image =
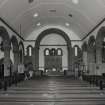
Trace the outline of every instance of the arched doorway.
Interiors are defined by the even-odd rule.
[[[19,53],[18,55],[19,51],[19,47],[17,38],[14,36],[13,35],[11,39],[11,43],[12,53],[11,51],[12,55],[11,59],[14,59],[12,60],[13,64],[13,71],[14,69],[13,73],[14,72],[18,70],[19,58]]]
[[[64,37],[64,41],[65,40],[67,44],[68,58],[68,70],[71,70],[72,60],[72,53],[71,42],[67,34],[63,31],[59,29],[53,28],[49,29],[48,29],[44,31],[41,33],[40,34],[37,38],[35,44],[35,51],[34,49],[35,53],[34,52],[35,57],[34,58],[35,70],[39,70],[39,55],[40,43],[45,36],[50,35],[53,33],[60,35],[63,39]],[[51,52],[51,49],[50,50]]]
[[[94,36],[91,36],[88,41],[88,66],[89,74],[94,75],[96,74],[96,41]]]

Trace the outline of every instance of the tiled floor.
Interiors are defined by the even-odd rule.
[[[19,83],[17,87],[13,86],[10,88],[9,88],[7,92],[5,92],[1,90],[0,93],[0,105],[105,105],[105,90],[101,91],[98,87],[92,86],[91,86],[87,83],[83,81],[71,79],[70,78],[58,77],[47,77],[45,78],[38,79],[32,80],[30,80]]]

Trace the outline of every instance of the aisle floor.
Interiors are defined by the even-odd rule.
[[[43,77],[45,78],[41,78],[32,80],[27,80],[20,83],[19,83],[16,88],[13,84],[12,88],[11,86],[5,93],[2,89],[0,92],[0,105],[105,105],[105,90],[99,90],[99,87],[98,87],[91,85],[90,87],[89,83],[83,82],[85,81],[75,80],[70,78],[60,77]]]

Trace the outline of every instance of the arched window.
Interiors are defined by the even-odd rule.
[[[105,63],[105,36],[104,39],[102,43],[102,63]]]
[[[56,49],[54,48],[53,47],[50,51],[50,55],[53,56],[57,55],[56,54]]]
[[[32,56],[32,47],[29,47],[29,56]]]
[[[75,56],[78,56],[78,47],[75,47]]]
[[[14,53],[13,48],[13,44],[11,42],[11,47],[10,54],[10,58],[13,64],[14,64]]]
[[[30,45],[28,47],[27,45],[27,50],[26,53],[27,51],[27,56],[32,56],[33,47]]]
[[[62,49],[58,48],[57,51],[57,55],[62,56]]]
[[[50,54],[50,53],[49,49],[45,49],[45,56],[51,55]]]

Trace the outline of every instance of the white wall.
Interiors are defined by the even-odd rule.
[[[70,40],[79,40],[81,39],[77,36],[79,35],[75,35],[77,34],[75,33],[71,30],[62,26],[48,25],[49,26],[40,27],[39,29],[35,29],[32,33],[31,32],[29,36],[28,34],[28,38],[27,36],[26,40],[36,40],[36,39],[40,33],[47,29],[51,28],[55,28],[60,29],[63,31],[69,36]]]

